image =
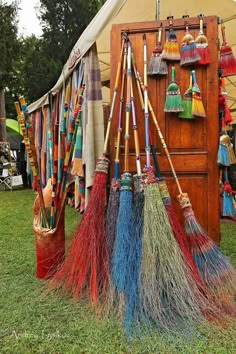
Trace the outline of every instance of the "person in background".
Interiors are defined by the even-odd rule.
[[[20,150],[17,153],[17,167],[19,172],[22,176],[23,184],[24,188],[27,188],[28,186],[28,178],[26,168],[27,163],[25,157],[25,146],[24,142],[21,142],[20,146]]]

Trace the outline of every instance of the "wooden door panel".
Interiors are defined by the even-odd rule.
[[[216,16],[204,17],[204,30],[208,40],[211,57],[211,63],[206,67],[193,66],[185,67],[180,67],[179,63],[168,62],[168,76],[156,78],[148,77],[148,95],[170,153],[173,163],[183,191],[189,194],[196,216],[212,238],[217,242],[219,241],[219,203],[217,155],[218,147],[218,27]],[[121,33],[125,31],[129,34],[138,70],[143,78],[143,34],[146,34],[149,61],[156,43],[157,29],[162,22],[163,32],[162,45],[169,33],[169,22],[165,20],[148,22],[113,25],[111,36],[111,92],[113,92],[114,83],[121,42]],[[189,85],[190,70],[196,70],[197,81],[200,89],[207,117],[190,120],[181,119],[174,113],[164,113],[164,107],[167,88],[171,79],[171,67],[174,63],[176,70],[176,80],[180,88],[182,98]],[[176,197],[178,191],[171,172],[169,164],[162,147],[155,127],[150,116],[150,127],[154,138],[161,170],[163,174],[167,179],[169,189],[177,211],[183,221]],[[133,81],[138,128],[140,143],[142,167],[145,165],[145,145],[144,122],[144,113],[139,101],[135,81]],[[110,148],[112,161],[114,160],[115,152],[114,140],[116,136],[119,107],[119,101],[115,106],[115,112],[112,126],[111,143]],[[135,173],[136,168],[134,142],[132,128],[132,117],[131,115],[130,136],[130,171]],[[173,19],[174,29],[180,45],[184,35],[185,19]],[[197,36],[199,29],[199,18],[188,18],[191,35]],[[124,144],[122,139],[120,160],[121,164],[121,171],[123,170]],[[123,112],[123,121],[125,116],[125,112]],[[113,163],[111,175],[113,175]]]

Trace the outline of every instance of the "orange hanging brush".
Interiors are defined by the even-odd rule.
[[[192,70],[193,87],[192,88],[192,115],[202,117],[206,117],[206,114],[202,100],[201,94],[196,78],[196,74],[195,70]]]
[[[164,45],[162,53],[162,57],[164,60],[179,61],[180,59],[180,55],[179,46],[177,40],[176,34],[174,33],[173,26],[173,16],[171,16],[166,19],[169,19],[169,34],[167,39]]]

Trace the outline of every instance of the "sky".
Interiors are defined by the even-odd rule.
[[[39,0],[21,0],[19,7],[22,10],[19,10],[18,14],[19,24],[18,22],[19,30],[19,34],[25,36],[29,36],[33,34],[37,35],[35,36],[40,36],[42,33],[40,23],[36,15],[36,11],[35,6],[39,5]],[[11,4],[13,0],[7,0],[6,3]]]

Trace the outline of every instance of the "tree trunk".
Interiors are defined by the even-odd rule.
[[[5,142],[7,141],[6,124],[6,119],[5,102],[5,96],[4,89],[0,89],[0,142]]]

